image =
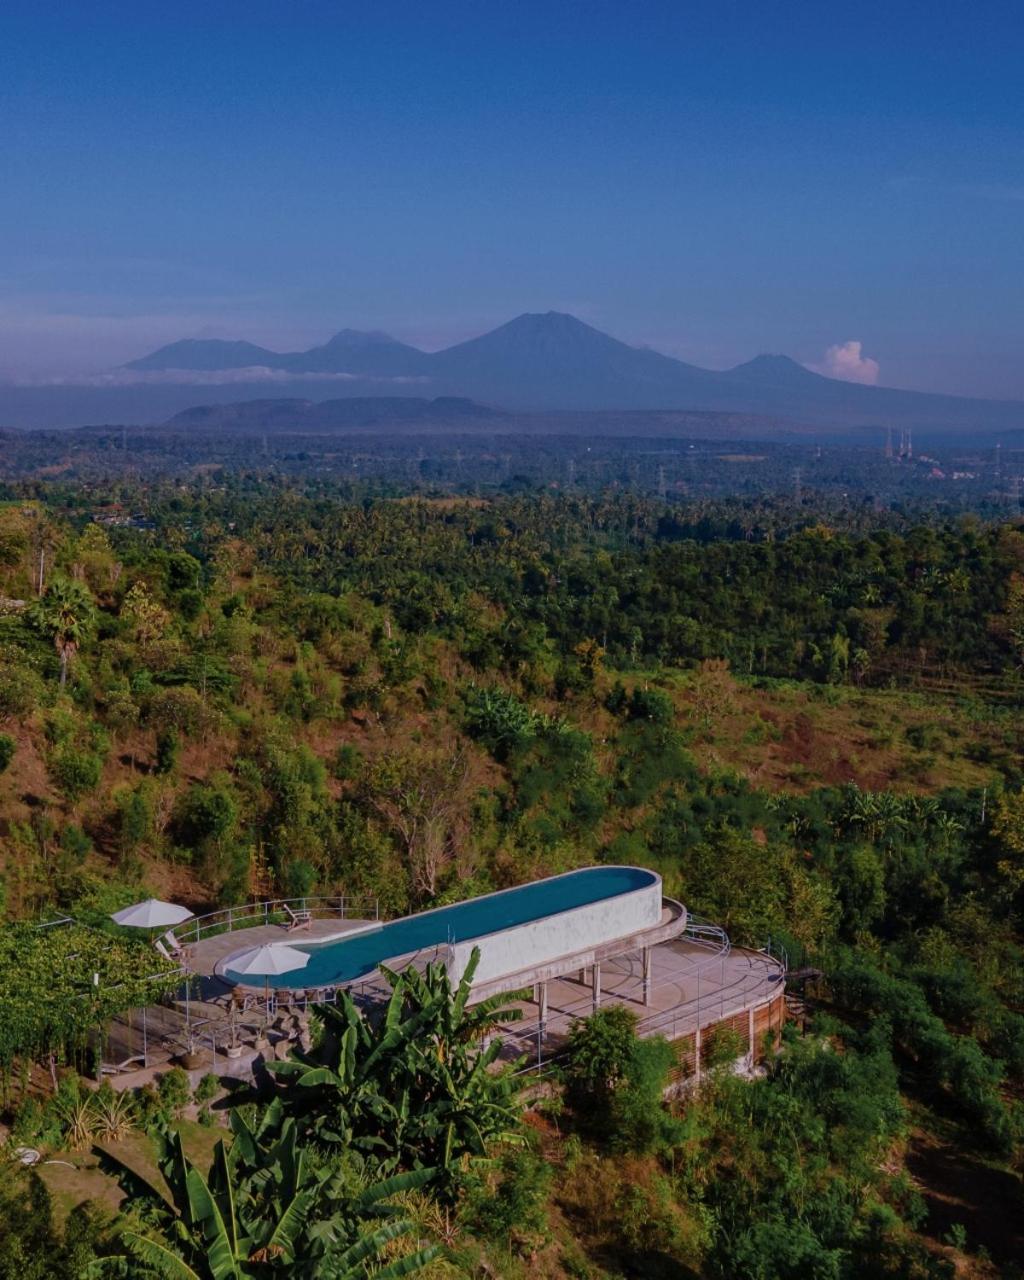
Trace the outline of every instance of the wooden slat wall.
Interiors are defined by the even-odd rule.
[[[784,995],[780,993],[769,1002],[754,1011],[754,1042],[752,1048],[756,1061],[764,1060],[765,1033],[772,1032],[772,1045],[777,1047],[786,1014]],[[676,1062],[669,1075],[669,1084],[678,1084],[696,1075],[697,1064],[694,1033],[690,1033],[672,1042]],[[744,1046],[749,1048],[749,1012],[743,1012],[703,1028],[701,1059],[703,1065],[706,1053],[713,1042],[716,1031],[727,1028],[736,1032],[742,1039]]]

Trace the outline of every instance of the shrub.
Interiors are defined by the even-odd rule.
[[[569,1099],[580,1122],[614,1150],[641,1153],[671,1143],[677,1124],[663,1107],[663,1090],[675,1057],[671,1045],[661,1037],[637,1039],[635,1014],[619,1005],[600,1010],[588,1019],[575,1023],[570,1033],[565,1077]]]
[[[568,1042],[568,1064],[564,1072],[569,1103],[580,1116],[590,1116],[600,1124],[596,1111],[606,1111],[612,1096],[626,1076],[636,1041],[636,1016],[621,1005],[598,1010],[592,1017],[573,1023]]]
[[[474,1230],[490,1238],[502,1241],[511,1249],[523,1250],[536,1248],[547,1235],[546,1202],[553,1175],[552,1166],[538,1155],[528,1150],[507,1152],[501,1159],[498,1168],[498,1178],[475,1187],[466,1200],[465,1217]]]
[[[121,791],[117,798],[117,802],[122,852],[131,852],[152,840],[155,829],[155,802],[154,785],[151,781],[142,783],[133,789]]]
[[[219,1079],[214,1073],[206,1073],[200,1080],[194,1092],[194,1099],[197,1104],[205,1104],[214,1100],[221,1091],[221,1084]]]
[[[466,695],[466,719],[469,732],[485,744],[498,759],[505,759],[512,753],[521,749],[531,741],[541,726],[541,720],[530,708],[514,695],[498,688],[480,688],[473,686]]]
[[[74,824],[68,824],[63,829],[60,839],[60,849],[70,863],[75,864],[81,864],[92,850],[93,844],[89,836],[78,826]]]
[[[0,734],[0,775],[9,767],[15,752],[15,741],[10,735],[4,734]]]
[[[176,767],[180,753],[180,739],[176,730],[172,728],[165,728],[158,731],[156,738],[155,772],[160,775],[167,775],[173,772]]]
[[[341,744],[337,750],[333,764],[333,773],[335,778],[340,781],[351,781],[359,776],[364,760],[363,753],[355,746],[351,744]]]
[[[101,1141],[110,1142],[122,1141],[137,1126],[137,1110],[133,1099],[129,1093],[116,1091],[106,1079],[91,1099],[91,1106],[95,1136]]]
[[[226,787],[199,782],[190,787],[179,803],[175,817],[175,824],[180,840],[189,845],[196,845],[208,840],[218,840],[227,835],[234,825],[238,814],[237,804],[232,794]]]
[[[179,1118],[192,1099],[191,1090],[187,1073],[181,1067],[173,1067],[159,1079],[157,1089],[160,1106],[167,1115],[175,1119]]]
[[[92,1103],[91,1095],[83,1092],[76,1077],[62,1081],[53,1102],[54,1110],[59,1122],[64,1142],[72,1150],[81,1150],[91,1145],[97,1131],[96,1116]]]
[[[42,682],[34,671],[25,666],[12,664],[0,666],[0,722],[8,718],[17,719],[25,716],[41,703],[44,691]]]
[[[102,774],[103,760],[91,751],[80,749],[70,744],[64,744],[50,754],[47,761],[48,770],[54,782],[69,800],[73,802],[98,786]]]
[[[675,711],[671,699],[665,694],[657,690],[638,687],[632,693],[628,706],[628,714],[631,719],[644,720],[662,726],[672,725],[675,717]]]
[[[317,882],[317,873],[315,867],[305,859],[295,858],[287,863],[282,872],[282,879],[286,897],[293,899],[308,897],[313,891]]]

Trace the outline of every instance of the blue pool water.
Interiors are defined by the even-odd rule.
[[[349,982],[367,974],[388,960],[436,945],[469,940],[643,888],[657,881],[653,872],[631,867],[596,867],[576,871],[394,921],[350,937],[317,944],[289,943],[312,956],[306,968],[268,979],[277,988],[309,988]],[[262,986],[264,979],[233,974],[229,967],[224,974],[229,981]]]

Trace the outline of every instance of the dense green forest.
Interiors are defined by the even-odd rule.
[[[396,977],[391,1039],[352,1005],[326,1016],[310,1055],[280,1069],[274,1100],[246,1096],[222,1112],[174,1089],[126,1105],[122,1126],[151,1132],[171,1200],[155,1200],[129,1168],[109,1168],[128,1196],[120,1211],[83,1195],[62,1198],[44,1175],[0,1171],[0,1276],[169,1275],[386,1275],[549,1277],[877,1277],[1023,1274],[1024,784],[1024,529],[1006,520],[760,497],[668,501],[635,493],[511,493],[485,497],[355,494],[331,480],[225,470],[190,479],[10,482],[0,512],[0,914],[0,1052],[10,1144],[74,1145],[74,1133],[117,1130],[117,1103],[85,1097],[70,1072],[85,1025],[104,1014],[70,990],[48,1021],[30,1015],[18,972],[56,983],[62,959],[42,949],[32,925],[66,912],[87,927],[149,891],[203,909],[265,895],[374,895],[389,916],[604,860],[651,866],[693,911],[723,924],[737,944],[785,946],[806,1009],[756,1080],[732,1075],[727,1044],[699,1093],[669,1105],[661,1099],[672,1056],[612,1011],[577,1025],[558,1087],[527,1087],[476,1052],[502,1007],[464,1006],[443,973]],[[27,1101],[16,1085],[28,1058],[52,1065],[56,1099]],[[182,1144],[196,1113],[221,1142],[201,1160]],[[106,958],[129,986],[139,973],[127,943]]]

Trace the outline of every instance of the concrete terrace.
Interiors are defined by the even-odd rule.
[[[640,1034],[660,1034],[675,1041],[759,1006],[782,994],[785,978],[780,961],[764,953],[678,938],[650,947],[649,993],[645,1004],[643,949],[636,949],[600,963],[600,1006],[625,1006],[638,1016]],[[191,961],[200,986],[188,1013],[204,1062],[193,1073],[196,1079],[211,1068],[221,1075],[247,1076],[263,1059],[286,1056],[301,1033],[305,1015],[306,991],[297,984],[294,992],[280,992],[269,1011],[261,995],[250,989],[250,1007],[238,1017],[237,1031],[243,1054],[230,1060],[224,1051],[230,1036],[231,987],[214,973],[217,965],[242,948],[265,943],[322,939],[358,928],[361,921],[316,920],[309,931],[289,931],[279,925],[257,926],[204,939],[196,947]],[[509,1000],[522,1014],[522,1021],[502,1028],[506,1060],[524,1055],[533,1061],[559,1054],[574,1020],[588,1016],[594,1010],[593,968],[547,980],[545,1009],[534,999]],[[113,1076],[118,1088],[139,1086],[167,1068],[184,1047],[187,1040],[183,1001],[148,1010],[147,1066],[128,1060],[142,1049],[140,1016],[117,1020],[109,1027],[105,1061],[124,1062],[127,1069]],[[390,989],[379,979],[361,985],[363,997],[386,997]]]
[[[725,1020],[781,993],[785,977],[780,961],[762,952],[724,948],[717,953],[705,946],[682,938],[651,947],[651,976],[648,1000],[644,1003],[643,952],[637,949],[601,964],[600,1005],[620,1004],[638,1015],[640,1034],[660,1034],[674,1040]],[[502,1033],[511,1050],[536,1055],[540,1035],[544,1057],[559,1052],[574,1020],[590,1016],[595,1006],[590,972],[582,976],[566,976],[547,982],[547,1013],[541,1030],[541,1007],[535,999],[515,1002],[523,1016],[522,1022],[503,1029]]]
[[[478,945],[481,953],[470,1001],[496,996],[520,1009],[523,1019],[500,1030],[506,1059],[525,1054],[535,1063],[559,1054],[574,1021],[612,1004],[635,1012],[640,1034],[693,1043],[698,1073],[703,1029],[731,1021],[754,1050],[755,1016],[782,1005],[784,964],[766,953],[733,948],[721,927],[691,918],[681,904],[663,896],[660,876],[638,867],[586,868],[382,925],[364,948],[321,957],[322,962],[288,975],[287,985],[270,990],[259,976],[235,987],[221,975],[238,952],[267,945],[324,943],[375,928],[376,904],[347,899],[306,899],[292,905],[268,902],[230,909],[197,919],[177,931],[184,967],[193,975],[174,1000],[142,1012],[116,1020],[105,1030],[102,1058],[119,1083],[182,1058],[188,1069],[247,1075],[263,1058],[287,1056],[295,1042],[307,1044],[310,1006],[333,1002],[344,989],[363,1009],[374,1009],[391,996],[390,986],[378,968],[357,977],[360,967],[379,963],[398,970],[440,960],[456,983]]]

